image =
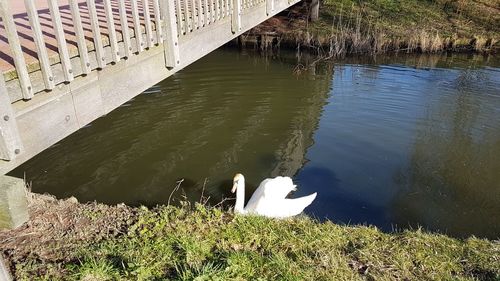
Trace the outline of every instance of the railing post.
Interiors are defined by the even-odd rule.
[[[119,10],[121,27],[122,37],[124,44],[125,57],[128,59],[131,57],[132,53],[132,48],[131,44],[129,27],[128,23],[126,6],[125,5],[125,1],[119,1],[118,6],[119,4]]]
[[[143,12],[145,26],[146,40],[146,46],[149,50],[154,44],[154,40],[152,36],[152,32],[151,21],[149,6],[149,0],[142,0]]]
[[[198,29],[201,29],[204,23],[203,19],[202,18],[202,5],[201,0],[196,0],[197,12],[197,23]]]
[[[266,0],[266,11],[267,15],[270,15],[274,13],[275,8],[275,4],[274,0]]]
[[[319,0],[312,0],[310,6],[310,20],[313,21],[313,22],[318,20],[319,18]]]
[[[241,12],[242,0],[233,0],[232,20],[232,32],[235,33],[241,31]]]
[[[181,8],[181,1],[179,0],[175,0],[175,13],[177,16],[177,27],[178,35],[185,33],[187,33],[187,22],[185,21],[183,25],[183,23],[182,17],[183,19]],[[164,17],[166,21],[167,16],[164,16]]]
[[[210,21],[208,15],[209,15],[208,6],[209,8],[208,4],[208,0],[203,0],[203,11],[204,19],[203,17],[204,25],[206,26],[208,25]]]
[[[73,19],[75,33],[77,40],[77,44],[79,52],[81,66],[83,74],[88,74],[92,71],[88,53],[88,49],[86,43],[80,12],[77,0],[70,0],[69,2],[71,14]],[[24,0],[27,2],[32,2],[29,0]]]
[[[174,0],[161,0],[160,4],[161,12],[163,19],[163,23],[165,28],[166,34],[164,41],[165,59],[165,63],[167,68],[172,68],[180,64],[179,46],[178,37],[178,33],[176,21],[175,8]],[[181,15],[177,15],[178,19],[176,20],[181,20]]]
[[[0,70],[0,138],[0,159],[7,160],[13,160],[16,156],[22,152],[23,148],[22,143],[20,139],[16,121],[16,118],[10,102],[10,99],[6,88],[4,79],[3,75]]]
[[[114,20],[113,12],[110,0],[104,0],[103,2],[106,18],[108,30],[108,34],[109,42],[111,50],[111,55],[113,62],[117,63],[120,59],[120,55],[117,38],[115,27]]]
[[[65,81],[69,82],[74,80],[73,72],[66,41],[63,28],[61,15],[60,14],[58,0],[48,0],[48,4],[51,17],[52,21],[53,28],[55,35],[58,47],[58,51],[60,59],[61,64],[63,69],[63,74]]]
[[[131,0],[131,7],[133,20],[134,32],[134,37],[135,35],[137,53],[143,52],[144,48],[144,44],[142,34],[142,29],[141,27],[139,14],[137,0]]]
[[[217,20],[221,19],[220,7],[219,0],[215,0],[214,6],[215,8],[215,21],[219,21]],[[230,1],[232,0],[227,0]]]
[[[51,90],[55,87],[54,76],[51,69],[51,64],[49,60],[47,52],[47,48],[44,41],[40,23],[39,18],[35,4],[35,1],[27,0],[24,1],[31,28],[33,32],[33,37],[35,44],[42,74],[43,80],[44,80],[45,88]]]
[[[9,46],[12,52],[13,57],[16,70],[20,85],[22,91],[23,99],[31,99],[33,96],[33,90],[27,68],[23,53],[17,32],[16,25],[10,10],[9,1],[2,0],[0,3],[0,16],[3,20],[3,24],[5,28]]]
[[[98,68],[102,69],[106,66],[106,62],[104,50],[98,19],[97,12],[94,0],[88,0],[86,1],[89,14],[89,18],[93,35],[94,47],[96,53],[97,63]]]
[[[160,44],[163,40],[163,29],[161,20],[161,16],[159,4],[159,0],[153,0],[154,19],[155,21],[156,41],[156,45]]]

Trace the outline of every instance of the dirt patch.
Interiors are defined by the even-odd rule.
[[[74,197],[63,200],[58,200],[52,196],[28,193],[29,201],[29,212],[30,220],[23,225],[13,230],[0,230],[0,248],[12,270],[16,264],[27,259],[68,261],[72,259],[77,248],[127,233],[128,227],[137,221],[137,210],[122,204],[114,206],[108,206],[103,204],[93,203],[80,204]]]

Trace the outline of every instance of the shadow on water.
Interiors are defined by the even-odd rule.
[[[330,220],[344,224],[362,224],[369,221],[370,223],[387,230],[391,227],[384,219],[378,219],[385,217],[385,211],[382,207],[373,205],[350,194],[343,191],[340,187],[340,181],[332,170],[320,167],[306,167],[300,171],[296,177],[298,184],[307,183],[307,189],[302,189],[296,192],[295,196],[302,196],[307,195],[309,189],[314,190],[318,190],[318,196],[311,206],[310,215],[321,221],[326,220]]]

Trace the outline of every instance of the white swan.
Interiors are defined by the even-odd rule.
[[[255,191],[246,206],[244,208],[245,186],[245,180],[243,174],[236,174],[233,180],[232,194],[236,191],[236,203],[234,209],[236,213],[245,214],[256,214],[268,217],[277,218],[284,218],[294,216],[299,214],[308,206],[309,206],[316,197],[317,193],[316,192],[307,196],[293,199],[287,199],[286,197],[291,191],[296,190],[296,185],[294,185],[292,179],[288,177],[283,177],[279,176],[273,179],[269,178],[261,182],[259,186]]]

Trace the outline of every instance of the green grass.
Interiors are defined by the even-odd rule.
[[[153,210],[142,208],[136,212],[137,219],[128,228],[128,233],[107,238],[89,246],[73,245],[73,250],[67,252],[64,259],[41,258],[33,252],[15,265],[15,275],[20,280],[247,280],[500,280],[500,242],[473,238],[458,240],[443,235],[414,230],[391,234],[383,233],[374,227],[358,226],[341,226],[330,222],[320,223],[306,217],[283,220],[275,220],[251,216],[237,216],[219,209],[197,205],[193,207],[163,207]]]
[[[494,0],[472,1],[432,0],[324,0],[321,11],[326,18],[343,16],[346,21],[352,20],[359,14],[366,23],[377,29],[386,30],[392,34],[403,36],[409,31],[425,29],[429,31],[441,32],[443,36],[450,36],[454,34],[465,36],[470,36],[475,34],[484,36],[497,35],[500,29],[500,16],[498,12],[500,8],[498,1]]]
[[[292,20],[292,27],[282,33],[291,41],[298,41],[305,45],[330,47],[330,55],[338,55],[348,53],[378,53],[390,51],[412,51],[433,52],[445,50],[464,50],[484,52],[497,52],[500,48],[500,2],[496,0],[322,0],[320,6],[320,19],[313,23],[304,24],[306,11],[301,10],[293,14],[297,20]]]

